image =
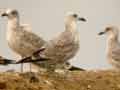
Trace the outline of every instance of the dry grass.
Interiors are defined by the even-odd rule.
[[[97,72],[91,71],[80,71],[68,72],[64,74],[52,73],[53,74],[49,73],[18,73],[8,72],[4,73],[0,73],[0,90],[120,90],[120,72],[110,71],[111,70],[107,71],[95,71]]]

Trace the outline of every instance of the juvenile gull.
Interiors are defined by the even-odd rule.
[[[2,13],[2,16],[6,16],[8,18],[7,33],[7,41],[9,46],[13,51],[21,56],[21,58],[22,58],[26,57],[30,55],[34,52],[40,48],[42,47],[45,42],[42,38],[37,35],[30,30],[29,31],[30,27],[27,26],[29,25],[21,25],[20,23],[20,19],[18,11],[13,9],[6,9],[8,10],[4,10],[6,11]],[[21,66],[21,71],[23,71],[23,66]]]
[[[39,55],[43,57],[50,58],[50,60],[46,61],[47,62],[41,64],[41,63],[38,62],[34,63],[34,64],[38,66],[47,68],[49,71],[53,71],[56,68],[62,68],[66,62],[75,56],[79,48],[79,33],[77,29],[77,21],[87,21],[83,18],[78,17],[78,15],[76,14],[69,14],[65,19],[65,31],[61,33],[51,40],[45,43],[45,45],[43,47],[46,49],[43,51],[41,51]]]
[[[104,32],[100,32],[99,35],[107,34],[107,58],[109,62],[112,66],[118,70],[120,70],[120,44],[118,39],[119,37],[119,28],[115,26],[108,26],[110,27],[106,27]]]

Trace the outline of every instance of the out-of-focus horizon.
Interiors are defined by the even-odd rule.
[[[106,37],[102,36],[97,36],[97,33],[104,29],[106,25],[114,25],[119,26],[120,22],[120,17],[119,19],[120,13],[120,4],[119,6],[120,1],[118,0],[69,0],[37,0],[39,1],[32,0],[28,1],[26,0],[22,0],[18,1],[14,0],[10,1],[11,0],[5,0],[0,2],[0,8],[9,8],[16,9],[19,11],[22,24],[23,23],[28,23],[32,26],[32,31],[44,38],[46,40],[52,39],[52,38],[57,35],[55,34],[64,31],[64,16],[69,12],[73,12],[78,13],[81,17],[85,17],[88,21],[85,23],[78,23],[78,29],[80,33],[80,49],[77,55],[71,60],[71,64],[72,64],[79,67],[87,69],[105,69],[110,67],[106,59],[105,53],[106,41]],[[7,19],[0,18],[0,40],[1,44],[0,49],[0,54],[1,54],[6,57],[11,58],[15,57],[13,53],[9,48],[5,37],[7,21]],[[11,65],[4,67],[5,66],[0,66],[0,70],[6,70],[14,68],[19,70],[20,66],[18,65]],[[27,69],[27,65],[25,65],[25,69]]]

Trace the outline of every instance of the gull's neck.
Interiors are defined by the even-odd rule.
[[[13,18],[8,20],[7,33],[6,31],[7,40],[11,42],[11,39],[16,38],[13,36],[17,34],[16,33],[19,29],[19,18]]]
[[[19,27],[19,18],[17,17],[13,18],[8,20],[8,30],[13,30]]]
[[[76,32],[77,26],[76,21],[69,21],[71,22],[67,22],[65,26],[65,30],[67,31]]]
[[[108,49],[113,49],[111,48],[117,47],[115,46],[119,43],[118,36],[118,32],[117,34],[113,33],[112,34],[108,36],[107,42],[108,46]]]
[[[79,34],[77,29],[77,25],[76,21],[74,21],[66,23],[65,30],[65,32],[69,33],[68,32],[72,35],[70,36],[71,40],[72,40],[77,44],[79,44]]]

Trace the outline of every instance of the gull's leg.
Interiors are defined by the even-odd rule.
[[[32,64],[30,62],[29,66],[30,64],[30,72],[32,72]]]
[[[24,62],[22,63],[21,61],[21,72],[24,72]],[[30,73],[31,71],[31,62],[30,64]],[[26,58],[27,57],[22,57],[22,59],[21,60]],[[31,58],[27,58],[26,60],[30,59]]]
[[[21,63],[21,71],[23,74],[23,63]]]
[[[21,71],[23,74],[24,70],[24,66],[22,62],[21,64]],[[21,59],[24,59],[24,56],[22,56]]]

